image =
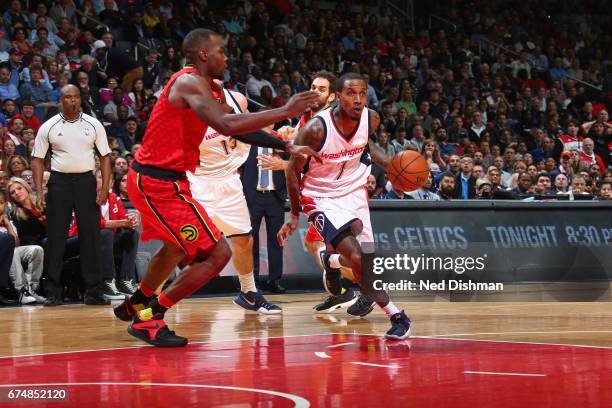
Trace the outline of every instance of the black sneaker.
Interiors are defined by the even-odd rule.
[[[85,297],[84,302],[86,305],[110,305],[110,300],[106,297],[102,291],[88,291]]]
[[[113,308],[114,313],[116,317],[123,321],[131,321],[133,318],[136,312],[145,309],[146,305],[140,303],[138,304],[133,304],[130,296],[125,296],[123,301]]]
[[[385,335],[385,339],[403,340],[409,337],[411,332],[411,321],[405,313],[402,311],[391,316],[390,320],[392,325]]]
[[[176,335],[174,331],[169,330],[164,321],[164,314],[160,313],[153,315],[152,310],[148,308],[136,313],[132,322],[128,327],[128,333],[137,338],[157,347],[182,347],[186,346],[188,342],[187,338]]]
[[[347,312],[349,314],[355,316],[363,317],[367,315],[373,311],[374,307],[374,302],[369,296],[364,293],[361,293],[356,302],[352,306],[348,307]]]
[[[58,306],[63,304],[63,302],[61,298],[57,296],[48,296],[44,302],[43,305],[46,306]]]
[[[324,265],[323,278],[323,284],[326,291],[332,295],[338,296],[343,294],[342,293],[343,286],[342,288],[341,274],[340,269],[336,268],[332,268],[329,261],[331,254],[324,250],[320,252],[320,256],[323,267]]]
[[[266,314],[278,314],[282,313],[282,309],[279,307],[267,301],[260,293],[253,292],[241,293],[232,301],[237,305],[247,310],[251,311],[255,311],[259,313]]]
[[[325,301],[315,306],[314,307],[315,313],[330,313],[338,309],[343,308],[347,308],[354,304],[358,300],[354,292],[350,289],[343,288],[344,292],[342,295],[336,296],[328,296]]]

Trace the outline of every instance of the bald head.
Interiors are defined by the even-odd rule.
[[[61,88],[61,95],[62,97],[70,95],[76,93],[76,94],[80,94],[79,88],[72,84],[68,84]]]
[[[61,88],[61,97],[60,99],[63,115],[70,120],[77,118],[80,114],[81,108],[81,97],[79,88],[74,85],[70,84]]]

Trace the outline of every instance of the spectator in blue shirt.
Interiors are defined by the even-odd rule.
[[[31,100],[35,105],[42,103],[46,103],[52,101],[52,91],[41,82],[42,77],[42,73],[41,69],[37,67],[33,67],[30,71],[31,75],[31,81],[23,83],[20,89],[20,93],[23,99]]]
[[[0,68],[0,100],[4,100],[9,99],[16,100],[20,99],[20,95],[19,91],[15,85],[10,81],[10,70],[5,66]]]

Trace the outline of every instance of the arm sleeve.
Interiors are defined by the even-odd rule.
[[[236,139],[247,144],[276,149],[285,151],[287,144],[287,142],[281,140],[261,130],[259,130],[254,132],[242,135],[232,136]]]

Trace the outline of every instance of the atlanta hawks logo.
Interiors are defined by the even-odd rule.
[[[323,214],[318,214],[314,219],[314,225],[318,232],[319,231],[320,233],[324,230],[325,218]]]
[[[198,235],[198,231],[196,227],[192,225],[188,224],[185,225],[180,228],[180,233],[183,238],[184,239],[188,242],[193,242],[197,239]]]

